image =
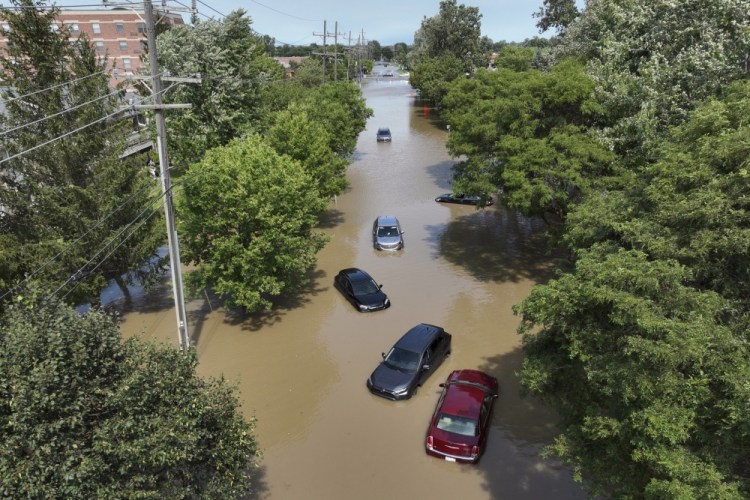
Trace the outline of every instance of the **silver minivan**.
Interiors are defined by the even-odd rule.
[[[380,250],[399,250],[404,247],[403,232],[398,220],[395,216],[385,215],[376,218],[373,224],[373,244],[375,249]]]

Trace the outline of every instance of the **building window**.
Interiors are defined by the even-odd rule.
[[[77,33],[80,31],[78,23],[74,22],[70,22],[72,23],[67,23],[67,26],[70,32],[73,33]]]
[[[132,67],[131,60],[130,58],[124,58],[122,59],[123,65],[123,69],[126,71],[131,71]]]
[[[138,33],[146,33],[146,24],[143,22],[138,22],[137,25],[137,29]]]
[[[103,52],[105,49],[105,45],[103,41],[95,41],[95,45],[96,51],[101,52]]]
[[[121,51],[127,51],[128,49],[128,42],[123,40],[119,41],[119,47]]]
[[[125,31],[124,23],[122,22],[116,22],[115,24],[116,32],[119,33],[124,33]]]
[[[99,23],[92,23],[92,27],[93,33],[98,34],[102,33],[101,32],[101,27]]]

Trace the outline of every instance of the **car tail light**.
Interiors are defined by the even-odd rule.
[[[433,438],[430,434],[427,438],[426,443],[426,447],[431,450],[433,449]]]
[[[471,457],[474,459],[478,457],[479,453],[479,447],[477,446],[473,446],[471,450]]]

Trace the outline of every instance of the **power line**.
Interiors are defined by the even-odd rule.
[[[34,95],[63,86],[75,83],[94,76],[100,75],[109,71],[110,70],[105,70],[98,72],[94,73],[72,80],[58,84],[42,89],[20,96],[15,97],[8,99],[4,99],[0,98],[3,102],[8,103]]]
[[[148,188],[155,187],[156,180],[150,185],[146,185],[130,196],[102,219],[92,226],[83,234],[75,240],[67,245],[60,251],[32,272],[23,280],[7,291],[0,297],[1,300],[48,267],[50,264],[58,259],[92,232],[103,224],[118,211]]]
[[[108,98],[121,92],[119,89],[108,94],[89,101],[85,102],[51,115],[49,115],[35,121],[6,130],[0,132],[0,136],[3,136],[15,131],[40,123],[47,120],[67,113],[73,111],[82,107]]]
[[[287,13],[266,5],[255,0],[250,0],[254,3],[270,10],[288,17],[293,18],[300,20],[314,22],[320,22],[323,20],[304,18]]]
[[[197,0],[197,2],[203,5],[211,10],[216,13],[223,17],[227,17],[226,15],[207,4],[200,0]]]
[[[91,126],[113,117],[129,109],[129,107],[125,107],[80,127],[44,142],[28,148],[4,159],[0,160],[0,165],[18,157],[25,155],[27,153],[35,150],[69,136],[81,131]],[[139,102],[143,102],[147,98],[153,97],[154,93],[150,96],[144,97],[139,99]],[[174,84],[166,89],[159,91],[164,93],[177,84]]]
[[[119,232],[114,236],[90,259],[79,268],[59,287],[46,298],[48,300],[59,292],[67,285],[74,280],[78,282],[74,288],[66,293],[61,299],[63,299],[77,287],[81,280],[91,275],[118,249],[144,224],[157,212],[161,210],[158,206],[152,209],[150,214],[143,219],[122,241],[105,255],[94,268],[92,268],[86,276],[81,276],[81,274],[87,266],[91,263],[118,238],[138,220],[151,207],[148,207],[140,213],[128,224]],[[158,198],[151,203],[158,201],[164,195],[160,194]]]

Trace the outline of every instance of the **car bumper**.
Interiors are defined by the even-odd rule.
[[[456,455],[439,451],[431,448],[425,447],[425,452],[429,455],[449,461],[453,461],[463,463],[472,464],[476,464],[480,457],[469,457],[461,455]]]
[[[367,386],[371,393],[375,395],[389,400],[396,401],[404,400],[408,399],[413,395],[409,392],[402,395],[393,393],[374,386],[368,381]]]

